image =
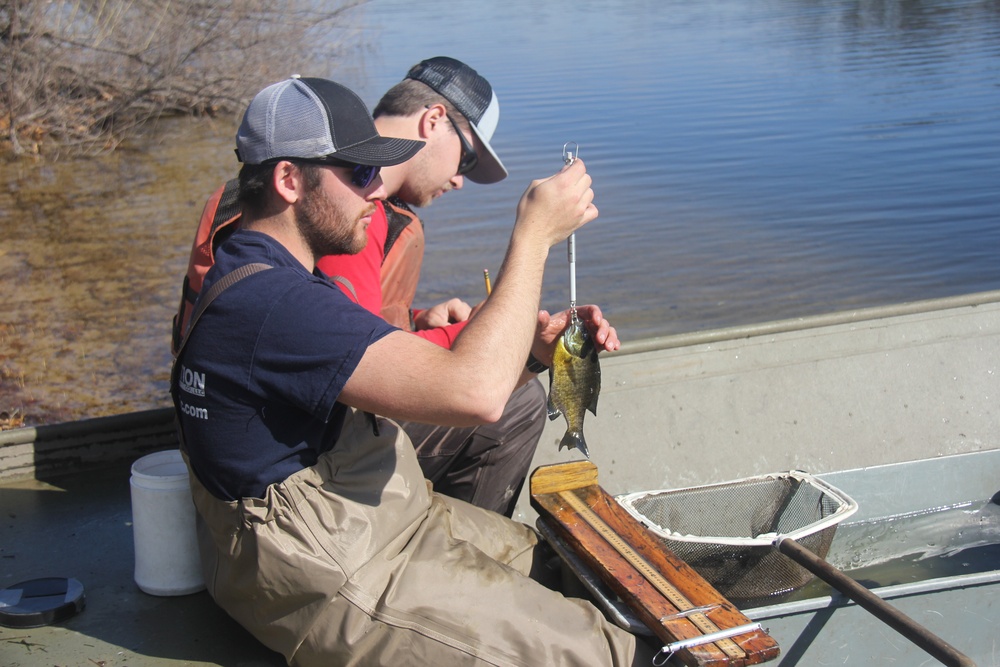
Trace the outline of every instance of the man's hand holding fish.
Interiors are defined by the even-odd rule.
[[[540,311],[538,318],[538,329],[532,348],[532,355],[547,366],[551,366],[556,344],[559,338],[570,324],[571,310],[567,310],[551,315],[546,311]],[[598,305],[583,305],[576,308],[578,318],[584,325],[599,351],[617,351],[621,346],[616,330],[604,316]]]
[[[583,433],[584,412],[589,410],[596,415],[601,379],[598,355],[600,350],[613,351],[621,348],[616,330],[604,319],[599,307],[588,304],[550,316],[543,311],[539,315],[539,328],[531,354],[549,365],[550,385],[548,403],[549,418],[554,419],[562,413],[567,423],[567,429],[559,447],[576,448],[589,458],[589,452]]]

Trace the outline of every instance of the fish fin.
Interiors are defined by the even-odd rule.
[[[561,415],[561,411],[554,405],[550,395],[550,397],[547,403],[547,414],[549,420],[554,420]]]
[[[565,448],[569,449],[575,447],[585,455],[589,459],[589,451],[586,442],[582,433],[570,430],[567,430],[559,444],[559,449]]]
[[[596,367],[595,369],[593,393],[588,408],[592,414],[597,415],[597,408],[601,387],[601,376],[600,367],[598,363],[598,355],[596,349],[592,352],[592,360]]]

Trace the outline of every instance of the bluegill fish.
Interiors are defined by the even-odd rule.
[[[558,447],[576,447],[589,459],[589,452],[583,433],[583,425],[585,410],[589,409],[595,416],[600,389],[601,375],[597,351],[591,338],[582,322],[574,315],[571,323],[558,340],[549,372],[550,384],[548,399],[548,416],[551,421],[562,413],[567,423],[567,430]]]

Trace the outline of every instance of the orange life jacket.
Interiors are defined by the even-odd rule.
[[[412,309],[421,270],[425,244],[423,224],[407,205],[400,199],[394,197],[385,201],[384,205],[388,228],[381,273],[382,302],[381,315],[387,322],[407,331],[413,331]]]
[[[237,200],[238,190],[238,179],[232,179],[214,193],[206,203],[202,213],[191,250],[187,272],[183,281],[181,298],[178,310],[173,319],[171,351],[176,356],[188,326],[194,306],[202,287],[205,275],[214,263],[214,254],[219,245],[238,228],[238,221],[240,217],[240,207]]]

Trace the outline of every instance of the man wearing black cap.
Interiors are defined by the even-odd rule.
[[[548,250],[597,216],[586,168],[580,160],[547,179],[533,182],[519,203],[511,241],[492,295],[450,350],[399,330],[355,303],[314,268],[319,256],[360,250],[377,200],[385,195],[378,168],[406,160],[422,147],[421,142],[380,137],[358,97],[330,80],[293,78],[266,88],[252,100],[237,134],[243,224],[219,249],[176,361],[171,386],[199,520],[199,542],[208,590],[216,602],[260,640],[294,665],[391,664],[422,665],[626,665],[639,658],[634,636],[607,622],[591,604],[565,598],[538,583],[537,535],[525,525],[429,490],[405,433],[383,416],[452,424],[476,424],[495,419],[524,373],[523,360],[540,340],[550,356],[565,320],[537,333],[537,309]],[[594,306],[579,310],[595,341],[604,348],[617,344],[616,334]]]
[[[412,310],[424,252],[423,225],[411,207],[423,207],[450,190],[462,189],[465,178],[480,184],[496,183],[507,177],[507,171],[490,143],[499,122],[499,101],[490,83],[467,64],[449,57],[434,57],[414,65],[403,80],[386,92],[372,112],[380,134],[424,141],[426,146],[409,161],[383,169],[382,176],[389,196],[384,203],[385,219],[377,215],[369,229],[369,244],[361,254],[324,257],[318,265],[326,274],[346,277],[353,284],[360,302],[395,325],[448,348],[468,321],[473,308],[456,298],[425,310]],[[438,491],[511,517],[546,421],[546,393],[539,380],[532,378],[513,393],[500,419],[491,425],[457,428],[406,421],[400,423],[413,442],[423,471]],[[539,361],[530,366],[536,374],[547,369]]]
[[[424,207],[449,190],[462,188],[465,177],[477,183],[496,183],[508,175],[490,143],[499,121],[499,102],[489,82],[469,66],[451,57],[434,57],[414,65],[403,80],[383,95],[374,112],[376,127],[382,135],[424,141],[425,147],[411,159],[381,170],[388,198],[379,204],[368,228],[369,243],[360,254],[321,257],[317,265],[325,274],[337,277],[359,303],[389,322],[444,347],[450,347],[473,313],[470,305],[456,298],[421,311],[412,309],[424,253],[423,225],[410,206]],[[405,421],[401,423],[413,442],[426,477],[441,492],[511,517],[544,426],[546,411],[545,389],[532,377],[513,393],[497,422],[480,426],[452,427]],[[214,230],[236,218],[238,211],[221,214],[227,195],[235,205],[235,181],[215,193],[206,206],[194,245],[179,316],[175,319],[175,347],[193,309],[201,274],[213,261]],[[535,375],[547,369],[531,354],[526,365]],[[543,326],[549,314],[539,313]]]

